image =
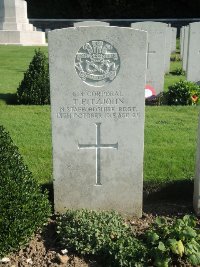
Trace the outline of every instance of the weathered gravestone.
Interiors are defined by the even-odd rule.
[[[56,30],[49,33],[49,49],[50,67],[53,152],[54,182],[55,208],[56,212],[63,212],[69,208],[81,208],[109,210],[113,209],[123,213],[128,213],[141,216],[142,208],[142,193],[144,126],[144,96],[147,38],[147,32],[126,28],[93,26],[95,27],[81,27]]]
[[[183,48],[184,44],[183,46],[184,42],[184,30],[185,26],[182,26],[180,32],[180,56],[182,60],[183,56]]]
[[[165,61],[165,57],[166,35],[166,26],[164,23],[148,21],[146,22],[131,23],[131,28],[143,30],[147,31],[148,35],[148,41],[147,60],[146,81],[146,85],[151,85],[155,89],[157,94],[163,91],[164,83]]]
[[[171,27],[172,34],[171,43],[171,52],[176,52],[176,44],[177,32],[177,28],[173,27]]]
[[[199,117],[199,121],[198,138],[197,154],[196,159],[196,170],[194,182],[194,187],[193,202],[193,206],[195,211],[198,216],[200,216],[200,115]]]
[[[170,70],[170,63],[171,49],[171,45],[172,33],[171,26],[167,24],[163,23],[166,27],[166,42],[165,46],[166,44],[165,49],[165,71],[167,74]]]
[[[189,26],[189,33],[187,61],[187,65],[186,74],[187,80],[195,82],[200,83],[200,22],[196,22],[194,23],[190,23]]]
[[[184,28],[184,33],[183,48],[183,53],[182,66],[183,70],[185,70],[186,72],[187,66],[188,54],[188,50],[189,34],[189,27],[187,26],[185,27]]]
[[[31,45],[46,45],[45,37],[45,33],[37,32],[35,27],[29,23],[27,16],[27,5],[26,1],[22,0],[0,0],[0,44],[8,44]]]
[[[83,21],[79,22],[75,22],[74,24],[74,27],[81,26],[109,26],[109,23],[101,21]]]

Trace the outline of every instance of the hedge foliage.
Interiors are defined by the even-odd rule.
[[[101,211],[91,211],[83,209],[84,210],[68,210],[65,214],[58,218],[58,225],[57,230],[58,236],[63,247],[71,250],[77,252],[82,255],[91,255],[98,256],[101,260],[104,266],[108,267],[109,266],[113,267],[122,266],[124,267],[129,266],[144,266],[145,261],[146,249],[139,240],[135,238],[131,229],[128,225],[126,225],[122,216],[115,212]]]
[[[49,68],[48,59],[44,53],[40,50],[35,50],[35,54],[27,70],[24,74],[24,77],[22,81],[17,90],[17,95],[18,103],[21,104],[30,104],[39,105],[50,104],[50,89],[49,72]]]
[[[165,96],[167,100],[168,105],[195,105],[198,103],[200,96],[200,85],[199,87],[196,83],[185,80],[180,80],[180,81],[173,84],[174,85],[169,86],[168,91]]]
[[[63,215],[57,218],[57,233],[62,246],[74,252],[84,255],[95,255],[97,259],[101,260],[102,266],[111,267],[139,267],[152,266],[159,267],[182,266],[200,266],[200,231],[197,218],[191,215],[185,215],[182,219],[178,218],[172,219],[168,217],[157,217],[154,223],[150,224],[148,228],[142,233],[137,234],[133,232],[134,228],[131,229],[130,224],[126,223],[122,216],[115,212],[93,211],[82,209],[84,210],[69,210]]]
[[[20,246],[25,244],[35,231],[46,223],[50,214],[51,208],[48,199],[47,192],[42,193],[40,187],[32,177],[32,175],[28,169],[24,164],[21,156],[19,153],[18,148],[14,145],[12,140],[8,133],[5,130],[3,126],[0,126],[0,257],[4,256],[7,253],[19,248]]]
[[[79,19],[88,18],[92,19],[97,18],[131,18],[129,19],[138,18],[199,18],[200,1],[196,0],[191,1],[185,0],[174,1],[170,0],[160,1],[162,0],[133,0],[135,1],[127,0],[104,0],[103,2],[95,0],[42,0],[44,1],[36,0],[27,0],[28,6],[28,13],[30,18],[47,18],[52,19],[59,18],[72,19],[76,18]]]

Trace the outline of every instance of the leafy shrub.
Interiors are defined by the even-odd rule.
[[[100,256],[107,266],[145,266],[143,264],[139,265],[139,262],[144,263],[145,249],[141,242],[134,237],[130,227],[125,224],[123,218],[115,212],[101,212],[82,210],[70,211],[58,218],[57,227],[57,231],[60,241],[64,248],[67,248],[77,252],[83,255],[88,255],[90,254]]]
[[[174,85],[169,86],[169,89],[167,93],[167,101],[169,105],[188,105],[195,104],[197,103],[200,96],[200,87],[196,84],[192,82],[184,80],[180,80],[180,81],[173,84]]]
[[[159,93],[159,94],[155,96],[151,96],[151,97],[145,99],[145,103],[146,105],[155,106],[166,105],[167,103],[167,99],[166,92],[163,92]]]
[[[185,71],[181,68],[176,68],[175,70],[171,72],[171,74],[179,76],[181,75],[185,75]]]
[[[159,267],[167,267],[177,262],[179,258],[182,258],[194,266],[199,266],[200,262],[200,229],[196,228],[197,224],[196,220],[193,216],[186,215],[181,219],[177,219],[173,222],[169,221],[165,218],[157,218],[152,228],[145,233],[144,238],[146,242],[149,254],[148,256],[153,260],[154,266]]]
[[[49,73],[49,69],[48,60],[44,53],[43,52],[39,50],[35,50],[35,54],[27,70],[24,74],[24,77],[22,81],[17,90],[17,94],[18,102],[21,104],[31,104],[40,105],[49,104],[50,102],[50,90]]]
[[[8,133],[4,130],[3,126],[0,126],[0,180],[1,184],[0,189],[0,257],[11,251],[16,249],[27,242],[27,241],[35,231],[37,229],[43,226],[50,214],[50,205],[48,200],[47,191],[43,195],[38,184],[37,185],[27,167],[25,166],[16,146],[14,144]]]

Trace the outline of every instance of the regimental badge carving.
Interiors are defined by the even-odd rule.
[[[84,46],[80,48],[76,55],[75,60],[75,68],[80,78],[87,84],[93,86],[100,87],[104,85],[113,81],[117,75],[119,71],[120,67],[120,59],[117,50],[109,43],[105,41],[97,40],[88,41]]]

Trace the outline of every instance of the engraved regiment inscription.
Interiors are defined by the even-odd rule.
[[[67,209],[114,210],[129,215],[142,216],[142,188],[144,133],[144,110],[145,102],[144,93],[146,69],[147,43],[147,32],[123,27],[90,26],[92,27],[72,27],[51,31],[49,35],[49,57],[51,88],[51,106],[52,128],[53,158],[54,193],[55,213],[65,213]]]
[[[102,185],[101,182],[101,168],[100,151],[102,149],[117,149],[118,151],[118,143],[112,144],[101,144],[101,136],[100,129],[101,123],[95,123],[96,127],[96,144],[78,144],[78,149],[95,149],[96,151],[96,184],[94,185]]]
[[[97,40],[88,41],[84,46],[80,48],[76,55],[75,60],[75,68],[80,78],[87,84],[91,86],[100,87],[107,83],[109,83],[114,80],[117,75],[119,71],[120,65],[120,59],[116,49],[109,43],[105,41]]]

